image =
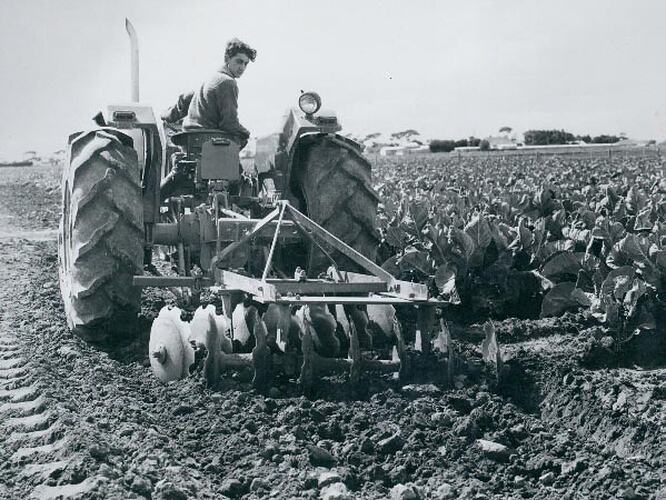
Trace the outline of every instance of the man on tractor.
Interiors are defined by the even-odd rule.
[[[249,62],[256,59],[256,51],[247,44],[235,38],[228,42],[225,52],[225,65],[212,78],[205,82],[194,95],[188,109],[188,114],[183,123],[184,129],[204,128],[220,130],[228,134],[229,138],[240,144],[242,150],[246,145],[250,134],[248,130],[239,123],[237,110],[238,106],[238,88],[236,80],[242,76]]]
[[[250,135],[249,131],[238,122],[238,88],[236,81],[244,72],[248,63],[256,59],[256,50],[235,37],[227,43],[225,54],[225,64],[214,76],[202,84],[198,90],[179,96],[178,102],[162,115],[166,128],[173,131],[178,131],[178,122],[182,120],[182,130],[213,129],[221,131],[228,139],[238,144],[241,150],[246,146]],[[187,181],[188,174],[172,156],[172,170],[161,182],[161,198],[167,198],[177,190],[180,185]],[[253,179],[246,179],[239,163],[239,171],[243,178],[241,183],[234,182],[234,191],[241,190],[246,185],[253,186]],[[182,157],[184,152],[175,152],[174,157]]]

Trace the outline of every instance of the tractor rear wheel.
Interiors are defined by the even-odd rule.
[[[371,183],[371,165],[357,150],[338,139],[318,137],[302,152],[291,181],[292,191],[301,204],[307,216],[370,260],[374,261],[379,240],[376,224],[376,212],[379,199]],[[319,274],[326,271],[330,264],[328,258],[314,245],[310,245],[308,263],[308,276],[315,277]],[[360,270],[356,264],[338,252],[330,254],[342,270]]]
[[[142,272],[144,236],[141,180],[136,151],[132,147],[132,138],[114,129],[99,129],[78,135],[71,141],[68,160],[63,175],[63,209],[59,234],[59,270],[60,286],[69,328],[85,340],[98,343],[113,341],[133,334],[140,301],[140,290],[132,285],[132,277]]]

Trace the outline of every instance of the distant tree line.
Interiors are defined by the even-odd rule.
[[[433,140],[429,143],[429,147],[431,152],[448,152],[452,151],[457,147],[479,147],[482,142],[487,142],[475,137],[471,137],[467,139],[453,140]]]
[[[614,143],[618,142],[623,138],[613,135],[607,135],[605,134],[593,137],[589,135],[575,135],[564,130],[529,130],[524,133],[525,145],[556,145],[565,144],[577,141],[582,141],[586,143]]]
[[[620,136],[602,134],[598,136],[582,135],[575,135],[564,130],[530,130],[525,132],[524,137],[524,141],[525,145],[556,145],[565,144],[577,141],[582,141],[588,143],[616,143],[624,138]],[[487,140],[483,140],[475,137],[471,137],[467,139],[453,140],[432,140],[429,144],[430,152],[449,152],[458,147],[478,147],[482,150],[489,150],[489,144]],[[507,127],[503,127],[503,129],[512,130]]]
[[[420,135],[419,132],[414,129],[409,129],[391,134],[391,137],[398,139],[401,139],[410,136],[416,136]]]

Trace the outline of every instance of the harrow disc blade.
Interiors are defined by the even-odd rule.
[[[187,375],[189,367],[194,362],[194,353],[188,342],[189,332],[189,324],[180,319],[181,312],[179,308],[163,307],[151,328],[149,344],[149,356],[152,369],[157,378],[164,382],[181,379]]]
[[[189,346],[192,342],[205,345],[209,353],[220,350],[224,353],[229,353],[233,352],[232,342],[230,336],[230,320],[224,315],[218,315],[213,304],[206,307],[200,306],[195,312],[190,325],[190,330],[188,340]]]
[[[385,340],[394,340],[396,335],[395,328],[397,321],[395,308],[389,305],[373,304],[367,304],[367,310],[368,318],[371,326],[374,326],[385,336]]]
[[[247,344],[252,334],[249,326],[246,320],[247,307],[242,304],[238,304],[232,313],[233,329],[233,339],[239,342],[243,347]]]
[[[324,357],[333,357],[337,356],[340,350],[340,341],[336,335],[336,319],[325,306],[319,305],[308,305],[299,309],[295,315],[298,320],[298,324],[303,326],[303,332],[305,332],[305,328],[309,328],[312,338],[315,351],[320,355]]]

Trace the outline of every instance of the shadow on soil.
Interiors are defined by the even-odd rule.
[[[509,399],[520,408],[524,411],[531,414],[540,414],[540,405],[544,397],[537,381],[532,374],[529,364],[517,359],[513,359],[508,361],[505,365],[502,375],[501,381],[497,388],[497,393]]]
[[[95,349],[105,352],[112,359],[122,364],[140,363],[148,359],[148,349],[150,333],[150,329],[152,321],[140,315],[138,321],[134,327],[130,329],[123,329],[122,334],[115,333],[111,338],[113,340],[108,340],[102,343],[93,343],[89,342],[89,345]]]
[[[628,368],[636,366],[647,369],[652,369],[666,366],[666,331],[661,330],[647,331],[632,337],[620,345],[607,345],[599,341],[592,342],[583,355],[581,361],[582,366],[589,369],[620,368]]]

